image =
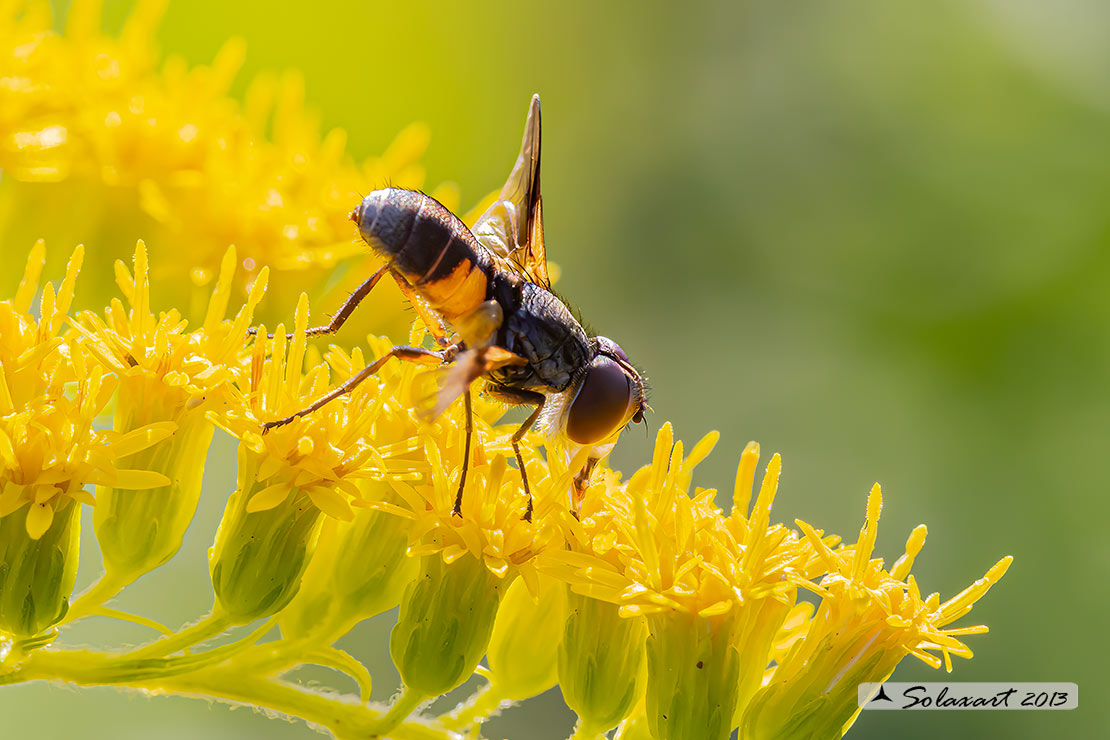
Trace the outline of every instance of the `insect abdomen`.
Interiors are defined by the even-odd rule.
[[[358,225],[362,238],[418,291],[448,321],[469,313],[487,299],[491,262],[485,249],[458,218],[434,199],[419,192],[390,188],[373,192],[365,197],[352,216]]]

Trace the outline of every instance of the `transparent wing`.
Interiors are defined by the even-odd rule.
[[[544,242],[540,180],[541,130],[540,100],[538,95],[534,95],[530,104],[520,151],[513,168],[497,199],[477,221],[472,232],[484,246],[515,264],[527,279],[545,288],[550,289]]]
[[[526,359],[496,346],[463,350],[450,365],[439,367],[418,375],[413,388],[417,413],[425,420],[432,421],[456,400],[461,397],[474,382],[485,374],[504,366],[520,366],[528,364]]]

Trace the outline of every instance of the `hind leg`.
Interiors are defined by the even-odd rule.
[[[350,392],[368,377],[377,373],[384,364],[394,357],[406,361],[426,365],[438,365],[444,363],[448,350],[432,350],[401,345],[393,347],[390,351],[339,386],[301,410],[285,418],[268,422],[263,425],[265,431],[288,424],[298,418],[319,409],[331,401]]]
[[[381,268],[359,286],[348,298],[332,318],[329,324],[315,327],[311,327],[306,330],[306,336],[328,335],[336,333],[343,325],[361,302],[371,291],[388,269],[388,266]],[[246,333],[253,336],[258,331],[254,328],[249,328]],[[292,339],[294,334],[287,334],[287,339]],[[268,334],[268,338],[273,338],[274,334]]]

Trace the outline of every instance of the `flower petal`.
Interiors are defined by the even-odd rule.
[[[54,511],[53,507],[46,503],[32,503],[28,511],[26,518],[26,529],[29,537],[34,540],[37,540],[49,529],[54,517]]]
[[[170,479],[162,473],[146,470],[116,470],[111,486],[118,489],[135,490],[151,489],[166,486],[171,483]]]
[[[127,432],[111,443],[112,452],[115,457],[124,457],[145,449],[173,435],[178,426],[175,422],[165,421],[150,424],[140,428]]]
[[[313,486],[306,491],[314,504],[325,513],[333,517],[346,521],[353,519],[353,512],[346,498],[334,489],[326,486]]]
[[[246,511],[251,513],[268,510],[273,508],[285,500],[289,495],[292,490],[292,486],[287,481],[274,484],[266,487],[251,496],[246,505]]]

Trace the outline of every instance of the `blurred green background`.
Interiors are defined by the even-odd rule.
[[[871,482],[880,481],[886,497],[877,553],[895,558],[914,524],[927,522],[931,536],[915,570],[924,589],[952,596],[1007,553],[1016,556],[1011,572],[963,623],[988,623],[992,633],[969,640],[977,658],[956,663],[955,681],[1077,681],[1081,708],[1070,712],[866,713],[849,738],[1108,737],[1105,616],[1107,610],[1110,402],[1110,6],[1097,0],[941,0],[937,2],[722,2],[649,7],[640,3],[388,3],[321,0],[305,3],[181,0],[172,3],[159,36],[164,50],[204,64],[231,34],[248,39],[248,59],[237,90],[255,71],[299,68],[325,125],[346,128],[356,157],[380,152],[403,125],[422,119],[432,127],[428,183],[456,180],[468,205],[501,184],[515,155],[529,94],[543,97],[545,217],[549,255],[564,268],[559,288],[599,331],[619,341],[652,383],[652,431],[668,418],[691,443],[711,428],[722,431],[717,451],[701,468],[696,482],[730,491],[737,455],[749,438],[785,456],[777,519],[799,518],[854,539]],[[2,736],[44,738],[303,738],[315,736],[307,727],[195,701],[43,686],[19,686],[0,692]],[[233,448],[224,439],[213,447],[206,500],[182,555],[119,600],[175,625],[208,608],[205,553],[231,479]],[[489,737],[563,739],[572,719],[555,693],[490,725]],[[347,644],[374,669],[376,698],[393,691],[384,642],[388,619],[360,627]],[[634,427],[613,454],[613,466],[630,471],[646,461],[650,438]],[[943,680],[945,676],[909,659],[895,680]],[[105,2],[109,27],[118,27],[130,2]],[[117,634],[115,627],[88,626],[90,641]],[[90,579],[98,561],[91,549],[81,581]]]

